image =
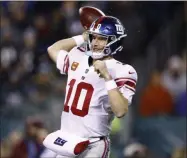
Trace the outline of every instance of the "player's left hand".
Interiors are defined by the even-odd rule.
[[[101,77],[105,79],[109,78],[110,76],[109,72],[108,71],[107,67],[104,61],[98,60],[94,62],[93,67],[94,65],[94,70],[99,74],[101,75],[98,77]]]

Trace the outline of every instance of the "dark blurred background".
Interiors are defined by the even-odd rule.
[[[80,23],[79,18],[78,9],[82,6],[87,5],[97,7],[108,15],[115,16],[121,20],[125,27],[128,35],[125,40],[123,52],[116,55],[116,59],[134,66],[138,74],[137,92],[134,98],[128,114],[122,119],[115,118],[112,125],[112,131],[111,135],[112,145],[111,158],[186,158],[186,121],[187,109],[186,86],[187,20],[187,2],[166,2],[162,1],[140,2],[122,1],[118,2],[114,1],[93,2],[87,1],[78,2],[62,1],[50,2],[24,1],[20,2],[8,1],[1,1],[0,12],[1,10],[0,33],[1,37],[0,54],[1,59],[0,70],[1,87],[0,90],[0,119],[1,157],[14,158],[39,158],[45,150],[42,144],[42,140],[48,133],[60,128],[60,118],[63,106],[66,82],[66,76],[62,76],[57,70],[54,63],[49,59],[46,48],[58,40],[80,34],[84,31]]]

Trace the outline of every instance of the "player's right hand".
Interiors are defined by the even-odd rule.
[[[100,60],[96,60],[98,61],[95,61],[93,65],[94,67],[94,71],[99,74],[99,77],[104,78],[106,80],[110,80],[111,78],[111,77],[108,71],[105,61]]]

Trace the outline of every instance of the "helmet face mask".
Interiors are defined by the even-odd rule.
[[[93,57],[91,58],[97,59],[104,58],[102,57],[109,56],[115,54],[123,49],[122,44],[122,39],[126,36],[128,36],[124,33],[124,29],[123,26],[119,20],[117,18],[109,16],[104,16],[97,19],[97,20],[93,22],[88,31],[89,36],[88,41],[88,47],[92,51],[86,54]],[[107,42],[103,49],[98,52],[94,52],[92,46],[93,48],[92,42],[94,33],[96,35],[102,36],[100,37],[102,38],[106,38]]]
[[[106,50],[105,52],[106,48],[106,47],[109,41],[109,37],[94,33],[90,32],[89,31],[88,45],[91,51],[90,53],[92,53],[92,58],[97,59],[99,59],[103,57],[108,55],[109,53],[108,54]],[[100,38],[98,39],[97,39],[99,44],[98,49],[94,50],[95,48],[93,41],[94,40],[94,36],[98,36],[95,38]],[[102,43],[106,43],[107,44],[103,44],[102,46]],[[100,44],[101,43],[101,46]]]

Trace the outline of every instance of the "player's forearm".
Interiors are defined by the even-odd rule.
[[[48,48],[49,51],[57,51],[64,50],[68,52],[74,47],[76,46],[76,43],[74,39],[72,38],[66,38],[68,39],[64,39],[56,42],[54,44],[49,47]]]
[[[52,45],[50,47],[49,46],[47,50],[51,59],[56,62],[58,53],[60,50],[64,50],[68,52],[74,47],[76,46],[76,43],[74,39],[72,38],[67,38],[69,39],[64,39],[56,42]]]
[[[108,94],[110,103],[111,104],[111,108],[115,115],[119,118],[123,117],[128,111],[128,101],[121,93],[118,88],[116,88],[114,89],[108,90]],[[105,78],[105,80],[106,82],[112,80],[112,77],[110,75],[106,75]]]
[[[47,48],[50,58],[55,62],[56,62],[58,54],[58,53],[60,50],[64,50],[68,52],[73,48],[76,46],[79,46],[85,42],[83,41],[86,41],[88,37],[87,34],[87,32],[85,32],[81,35],[75,36],[74,37],[65,39],[58,41],[49,47],[48,46],[48,50]]]
[[[109,100],[111,105],[111,108],[114,113],[116,117],[120,118],[124,116],[128,111],[128,100],[125,98],[123,96],[118,89],[117,87],[116,89],[115,89],[108,91]]]

